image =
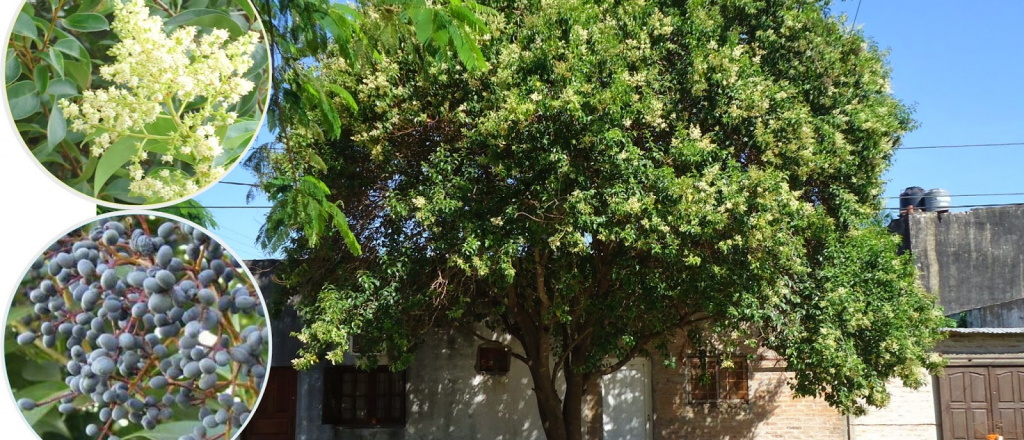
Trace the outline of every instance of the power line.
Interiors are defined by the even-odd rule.
[[[934,149],[961,148],[987,147],[1000,146],[1024,146],[1024,142],[1011,142],[1007,143],[993,143],[971,144],[936,145],[925,146],[899,147],[898,150],[911,150]]]
[[[219,184],[234,185],[238,186],[259,187],[259,184],[241,182],[227,181],[220,181]]]
[[[1013,192],[1009,193],[985,193],[969,194],[951,195],[948,197],[976,197],[999,196],[1019,196],[1024,195],[1024,192]],[[887,199],[898,199],[903,198],[900,196],[892,196],[883,198]],[[911,196],[903,196],[908,198]]]
[[[852,27],[855,28],[856,26],[857,19],[859,15],[859,11],[861,6],[861,0],[858,0],[858,2],[854,18],[853,19],[853,23]]]
[[[1003,207],[1010,206],[1024,206],[1024,203],[1002,203],[1000,204],[984,204],[962,205],[955,205],[942,208],[944,209],[971,208]],[[884,210],[900,210],[900,207],[885,207]]]
[[[267,206],[204,206],[192,207],[178,206],[174,206],[175,209],[270,209],[274,206]]]

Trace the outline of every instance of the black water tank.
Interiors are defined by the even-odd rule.
[[[917,209],[924,209],[924,202],[923,197],[926,191],[921,187],[914,186],[906,188],[900,195],[900,211],[906,210],[909,206],[913,206]]]

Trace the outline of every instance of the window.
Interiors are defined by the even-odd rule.
[[[723,367],[720,357],[699,356],[688,359],[689,373],[688,387],[690,403],[711,403],[727,401],[748,401],[748,364],[746,358],[732,358],[732,366],[728,368]]]
[[[324,424],[353,427],[400,426],[405,424],[405,372],[392,372],[385,366],[380,366],[367,372],[354,366],[330,366],[325,369],[324,380],[322,419]]]
[[[478,346],[476,370],[482,373],[497,374],[504,374],[508,372],[510,368],[510,353],[508,347],[503,344],[490,342],[486,342]]]

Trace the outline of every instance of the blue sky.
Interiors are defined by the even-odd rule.
[[[892,88],[895,96],[916,109],[914,116],[920,127],[906,136],[904,146],[917,146],[1024,142],[1024,46],[1019,41],[1020,18],[1024,16],[1024,2],[1010,0],[979,2],[902,0],[898,1],[862,0],[855,25],[881,47],[890,49],[889,60],[892,70]],[[955,197],[962,194],[1024,192],[1024,181],[1020,177],[1024,162],[1024,146],[908,150],[896,152],[893,166],[885,176],[888,182],[885,197],[897,196],[904,187],[944,188],[954,195],[952,204],[1024,203],[1024,196]],[[245,259],[267,258],[254,243],[266,209],[214,209],[220,227],[214,231]],[[208,206],[243,206],[247,187],[219,184],[196,199]],[[852,21],[858,5],[856,0],[835,3],[832,9],[835,14],[846,12]],[[253,182],[253,177],[239,166],[224,181]],[[266,206],[267,200],[258,198],[251,205]],[[887,206],[898,206],[898,200],[889,200]]]

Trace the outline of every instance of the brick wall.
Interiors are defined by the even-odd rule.
[[[887,388],[891,395],[890,403],[886,408],[869,410],[865,416],[850,418],[851,440],[935,440],[938,435],[936,423],[935,398],[932,379],[927,381],[925,386],[917,390],[904,387],[899,379],[887,382]]]
[[[712,405],[689,404],[686,397],[687,374],[685,362],[678,362],[674,369],[665,367],[663,359],[656,357],[652,361],[654,428],[654,440],[847,440],[846,419],[820,399],[794,398],[787,384],[790,374],[784,371],[784,362],[766,352],[761,360],[750,362],[749,403]],[[672,353],[680,353],[681,344],[673,348]]]

